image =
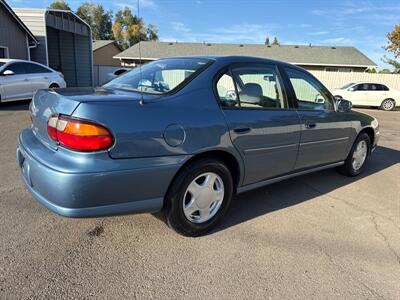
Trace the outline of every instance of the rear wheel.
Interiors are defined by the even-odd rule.
[[[371,141],[369,135],[365,133],[361,133],[356,140],[348,156],[345,161],[345,164],[339,168],[339,172],[345,175],[353,177],[358,175],[362,173],[365,167],[366,161],[368,160],[371,150]]]
[[[393,99],[385,99],[381,104],[380,108],[383,110],[388,111],[390,111],[394,109],[395,107],[395,103]]]
[[[228,168],[218,160],[210,159],[202,159],[191,164],[184,168],[178,175],[174,181],[166,198],[166,217],[168,225],[180,234],[187,236],[198,236],[204,234],[215,226],[222,218],[228,209],[230,204],[233,193],[233,183],[231,175]]]

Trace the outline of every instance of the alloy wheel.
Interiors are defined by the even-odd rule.
[[[384,100],[382,104],[382,108],[385,110],[389,111],[393,109],[394,107],[394,102],[391,100]]]

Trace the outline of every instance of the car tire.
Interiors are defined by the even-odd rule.
[[[59,88],[59,85],[54,83],[53,83],[48,87],[51,88]]]
[[[389,111],[394,110],[395,106],[395,101],[392,99],[385,99],[381,104],[380,109],[385,111]]]
[[[180,171],[174,180],[165,199],[166,203],[166,212],[165,210],[167,224],[178,233],[187,236],[193,237],[202,235],[206,233],[216,225],[223,217],[226,213],[230,205],[233,194],[233,182],[231,174],[226,165],[219,161],[214,159],[201,159],[190,164]],[[193,194],[197,194],[195,198]]]
[[[356,176],[362,173],[369,158],[371,151],[371,139],[367,133],[361,133],[357,138],[354,143],[348,156],[345,161],[344,165],[338,168],[338,171],[342,174],[347,176],[352,177]]]

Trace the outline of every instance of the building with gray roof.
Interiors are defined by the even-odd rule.
[[[337,72],[363,72],[370,68],[376,67],[376,64],[364,54],[354,47],[342,46],[325,46],[303,45],[274,45],[252,44],[234,44],[200,43],[168,42],[148,41],[142,41],[140,45],[142,63],[144,63],[161,58],[177,56],[196,56],[200,55],[221,56],[240,55],[261,57],[284,61],[295,64],[310,70],[321,70]],[[124,51],[114,56],[114,59],[119,59],[123,65],[128,65],[133,66],[139,64],[139,42]]]

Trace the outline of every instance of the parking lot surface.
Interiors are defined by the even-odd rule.
[[[220,226],[206,237],[186,238],[173,233],[160,219],[150,214],[84,219],[70,219],[58,216],[39,205],[25,189],[19,177],[15,154],[16,141],[19,130],[29,125],[28,103],[0,104],[0,299],[45,298],[84,298],[229,299],[400,299],[400,111],[388,112],[366,109],[360,110],[379,118],[382,134],[379,146],[362,176],[355,178],[344,177],[332,170],[307,175],[268,186],[236,197],[228,214]]]

